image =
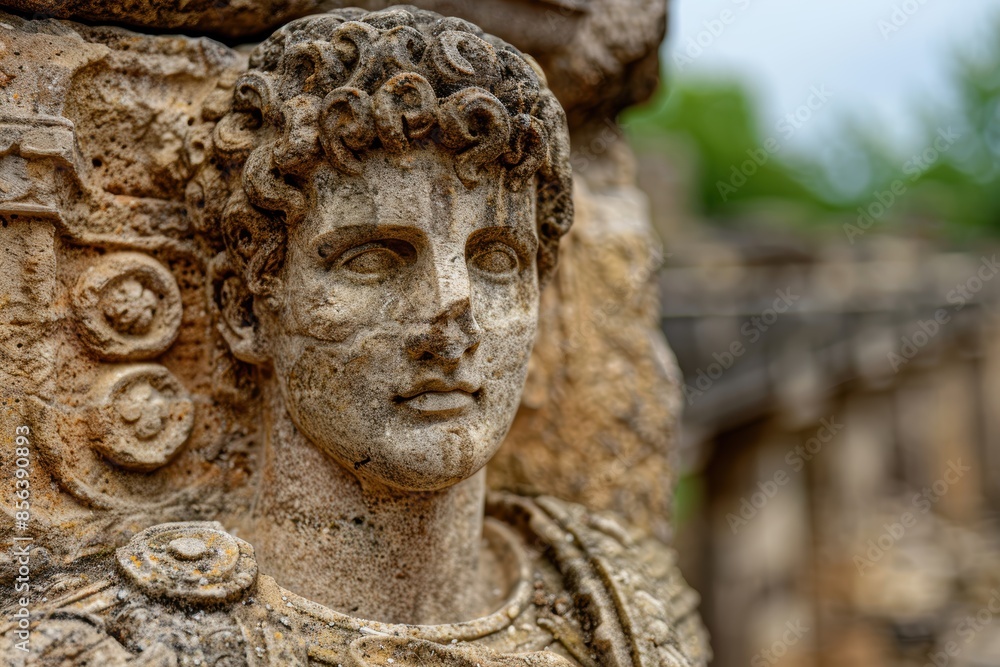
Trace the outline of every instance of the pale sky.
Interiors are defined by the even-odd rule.
[[[835,151],[838,129],[850,117],[871,127],[903,156],[923,149],[915,132],[921,108],[947,108],[950,103],[948,87],[948,55],[956,49],[984,49],[992,20],[1000,20],[1000,0],[696,0],[672,0],[672,25],[665,49],[666,61],[676,76],[736,73],[752,83],[761,104],[764,132],[773,132],[776,122],[807,100],[813,87],[825,86],[832,96],[786,144],[790,151],[808,151],[821,156]],[[677,59],[700,36],[703,50],[677,73]],[[895,7],[900,9],[895,18],[899,29],[890,32]]]

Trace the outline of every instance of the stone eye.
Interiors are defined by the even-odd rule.
[[[353,273],[371,277],[385,277],[411,263],[415,257],[415,250],[408,242],[396,240],[380,240],[352,248],[342,255],[339,263],[341,267]]]
[[[511,278],[520,266],[516,252],[507,245],[500,243],[495,243],[487,246],[472,256],[470,262],[478,270],[497,278]]]

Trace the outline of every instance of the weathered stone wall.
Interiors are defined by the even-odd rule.
[[[32,432],[33,528],[51,537],[45,546],[58,561],[119,543],[145,522],[216,514],[228,489],[244,484],[250,474],[247,441],[252,426],[213,395],[217,345],[205,300],[205,273],[185,204],[186,183],[200,159],[199,138],[213,122],[213,103],[245,64],[239,55],[208,39],[144,36],[116,28],[90,27],[53,20],[29,21],[6,13],[0,20],[0,100],[2,137],[0,164],[0,213],[5,250],[0,368],[4,380],[5,422],[28,425]],[[14,471],[5,459],[3,476],[13,486]]]

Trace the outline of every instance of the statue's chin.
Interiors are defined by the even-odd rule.
[[[384,443],[370,456],[371,460],[361,465],[343,458],[343,452],[333,453],[334,459],[363,481],[372,481],[400,491],[415,492],[430,492],[443,490],[472,477],[483,468],[492,455],[492,451],[472,451],[479,449],[466,445],[467,454],[458,458],[448,451],[448,442],[429,442],[425,439],[415,444],[420,446],[419,450],[405,446],[403,442]]]
[[[392,429],[380,437],[372,437],[372,432],[364,433],[366,437],[355,440],[348,437],[311,437],[309,429],[299,429],[316,447],[327,454],[339,465],[363,482],[370,482],[396,490],[410,492],[431,492],[443,490],[472,477],[486,465],[500,445],[494,438],[484,438],[482,434],[472,435],[467,429],[442,425],[435,428],[418,430],[414,432],[394,433]]]
[[[510,423],[513,416],[489,403],[478,403],[453,415],[415,415],[411,408],[391,403],[366,411],[357,406],[352,409],[334,410],[337,401],[324,400],[314,393],[300,395],[290,392],[286,397],[289,416],[299,432],[321,451],[326,453],[343,468],[361,480],[407,492],[433,492],[455,485],[473,476],[485,466],[498,450],[507,429],[496,427]],[[337,396],[340,405],[349,404],[347,396]]]

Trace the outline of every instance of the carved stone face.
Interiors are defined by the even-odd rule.
[[[276,376],[293,421],[310,440],[361,477],[406,490],[436,490],[468,478],[484,466],[496,452],[515,415],[536,330],[539,291],[536,267],[537,238],[533,187],[512,193],[502,185],[501,170],[484,169],[478,185],[469,189],[456,177],[454,158],[433,146],[398,157],[377,149],[365,155],[362,174],[350,176],[323,165],[306,186],[311,205],[306,218],[291,227],[279,286],[263,320]]]

